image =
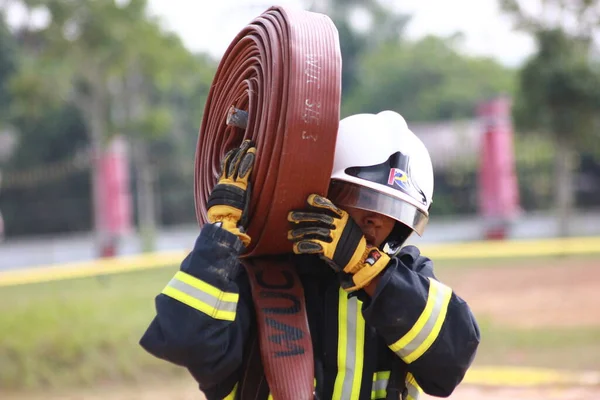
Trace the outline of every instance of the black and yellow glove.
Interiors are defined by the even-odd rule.
[[[288,214],[288,220],[295,226],[288,233],[288,239],[293,242],[293,251],[297,254],[317,254],[331,266],[334,270],[342,275],[342,286],[346,291],[351,292],[365,287],[380,273],[384,270],[390,260],[389,256],[375,247],[369,247],[361,229],[347,213],[336,206],[328,199],[312,193],[307,200],[309,210],[293,211]]]
[[[221,163],[221,174],[217,183],[210,195],[207,204],[208,221],[212,223],[219,223],[225,229],[238,236],[246,247],[250,244],[251,238],[245,232],[248,215],[248,210],[251,194],[249,179],[254,165],[256,149],[251,141],[245,140],[240,147],[228,152]]]

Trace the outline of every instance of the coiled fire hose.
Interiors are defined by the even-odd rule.
[[[304,208],[306,198],[313,192],[326,195],[331,172],[340,111],[341,81],[341,58],[336,28],[327,16],[311,12],[273,7],[258,17],[241,31],[227,49],[219,65],[207,99],[197,145],[195,185],[196,213],[201,225],[207,222],[206,203],[210,192],[216,183],[221,159],[227,151],[237,146],[245,139],[253,139],[257,146],[257,159],[251,180],[253,189],[248,233],[252,239],[248,256],[291,252],[291,245],[287,239],[287,214],[291,208]],[[242,126],[227,125],[228,115],[230,123]]]
[[[246,138],[256,142],[257,158],[251,179],[252,188],[248,229],[252,242],[243,260],[250,278],[257,317],[262,362],[273,399],[313,399],[313,350],[306,315],[303,290],[294,268],[275,255],[291,252],[291,244],[287,239],[287,214],[290,210],[304,207],[306,198],[312,193],[326,195],[331,172],[340,112],[341,84],[341,55],[337,30],[329,17],[316,13],[279,7],[271,7],[245,27],[233,40],[221,60],[208,95],[197,143],[195,185],[196,215],[201,226],[207,222],[206,205],[209,194],[216,183],[222,157]]]

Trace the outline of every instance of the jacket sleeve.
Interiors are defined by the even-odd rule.
[[[372,326],[385,341],[389,348],[406,364],[407,368],[423,391],[430,395],[441,397],[448,397],[461,381],[474,359],[480,340],[480,335],[478,325],[467,303],[453,292],[451,288],[438,281],[433,274],[433,262],[422,256],[415,246],[407,246],[392,261],[381,277],[373,297],[363,305],[363,314],[367,323]]]
[[[229,232],[213,225],[205,225],[200,233],[191,252],[183,261],[180,269],[162,291],[155,299],[156,315],[139,342],[146,351],[157,357],[187,368],[199,384],[200,388],[210,398],[223,398],[230,393],[235,383],[235,376],[242,363],[243,345],[249,329],[251,314],[251,297],[247,280],[238,279],[245,276],[237,258],[244,247],[237,237]]]

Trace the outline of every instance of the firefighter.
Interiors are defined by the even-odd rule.
[[[448,397],[461,381],[474,358],[480,337],[477,323],[466,302],[434,276],[433,263],[414,246],[402,246],[413,231],[422,236],[428,220],[433,191],[433,172],[430,157],[423,143],[411,132],[402,116],[392,111],[384,111],[377,114],[356,114],[340,122],[328,197],[308,196],[306,209],[289,211],[289,238],[293,243],[293,259],[303,286],[315,360],[315,399],[373,399],[398,398],[416,400],[423,391],[433,396]],[[263,374],[257,379],[257,369],[249,360],[257,329],[248,276],[238,259],[251,240],[244,228],[248,199],[246,192],[256,153],[251,142],[246,141],[237,149],[227,154],[222,165],[222,174],[208,201],[209,223],[203,227],[191,252],[181,264],[181,269],[156,298],[156,315],[140,341],[142,347],[155,356],[186,368],[209,400],[247,398],[248,385],[254,385],[253,399],[267,399],[270,392]]]

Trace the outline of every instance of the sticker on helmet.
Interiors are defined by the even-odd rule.
[[[345,172],[349,175],[375,183],[388,186],[405,193],[424,204],[427,203],[425,195],[418,185],[412,177],[410,161],[409,157],[399,152],[394,152],[387,160],[380,164],[368,166],[359,166],[346,168]]]
[[[390,171],[388,181],[388,185],[393,186],[397,186],[405,190],[409,190],[410,186],[410,182],[406,173],[402,170],[398,168],[391,168]]]

